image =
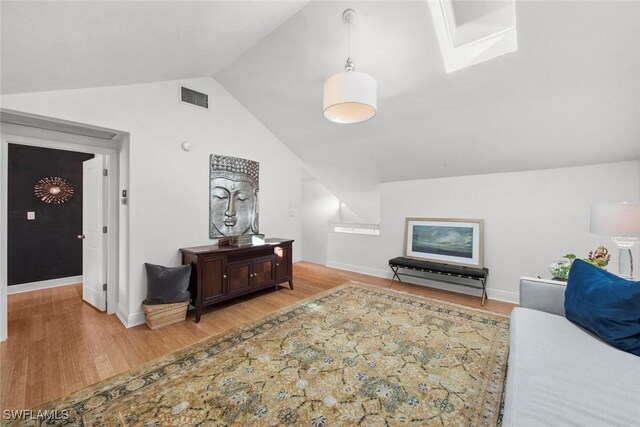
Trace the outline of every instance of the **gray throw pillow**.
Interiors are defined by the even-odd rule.
[[[188,290],[191,272],[191,267],[187,265],[176,267],[167,267],[145,263],[147,278],[147,298],[143,303],[149,305],[181,302],[190,300],[190,294]]]

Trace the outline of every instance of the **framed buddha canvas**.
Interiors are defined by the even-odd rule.
[[[257,234],[259,230],[259,162],[230,156],[210,155],[210,209],[209,224],[210,238],[216,238],[249,234]]]

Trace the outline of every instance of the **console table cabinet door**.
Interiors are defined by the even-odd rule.
[[[289,280],[290,275],[291,261],[292,254],[291,251],[291,244],[282,244],[284,245],[275,248],[276,266],[276,280]]]
[[[204,256],[201,258],[200,275],[201,273],[200,281],[202,288],[202,302],[211,302],[219,299],[223,299],[226,295],[226,265],[224,257],[210,257]]]
[[[242,261],[230,262],[228,265],[229,290],[228,294],[232,295],[246,292],[252,285],[252,260],[244,260]]]
[[[276,264],[274,255],[257,258],[252,261],[252,272],[253,286],[259,287],[275,283],[275,264]]]

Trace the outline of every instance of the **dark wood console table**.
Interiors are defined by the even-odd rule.
[[[396,279],[401,282],[399,275],[401,275],[446,282],[482,290],[481,306],[484,306],[486,298],[486,281],[489,271],[487,268],[477,268],[438,263],[418,260],[402,257],[398,257],[393,259],[389,260],[389,265],[394,274],[392,280]],[[410,272],[399,272],[400,269],[411,270],[425,274],[419,275]]]
[[[270,238],[265,240],[265,244],[240,247],[212,245],[186,248],[179,249],[182,253],[182,264],[192,266],[191,280],[189,287],[196,313],[195,320],[197,324],[200,320],[203,307],[208,306],[274,286],[277,290],[279,283],[288,282],[290,289],[293,289],[292,252],[293,240],[287,239]]]

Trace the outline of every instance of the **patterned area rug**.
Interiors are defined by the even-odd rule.
[[[496,426],[507,360],[509,323],[506,316],[357,283],[349,283],[304,301],[245,327],[205,340],[132,371],[105,381],[46,405],[47,410],[69,410],[68,424],[127,426],[202,425],[310,425],[314,427],[344,425],[379,425]]]

